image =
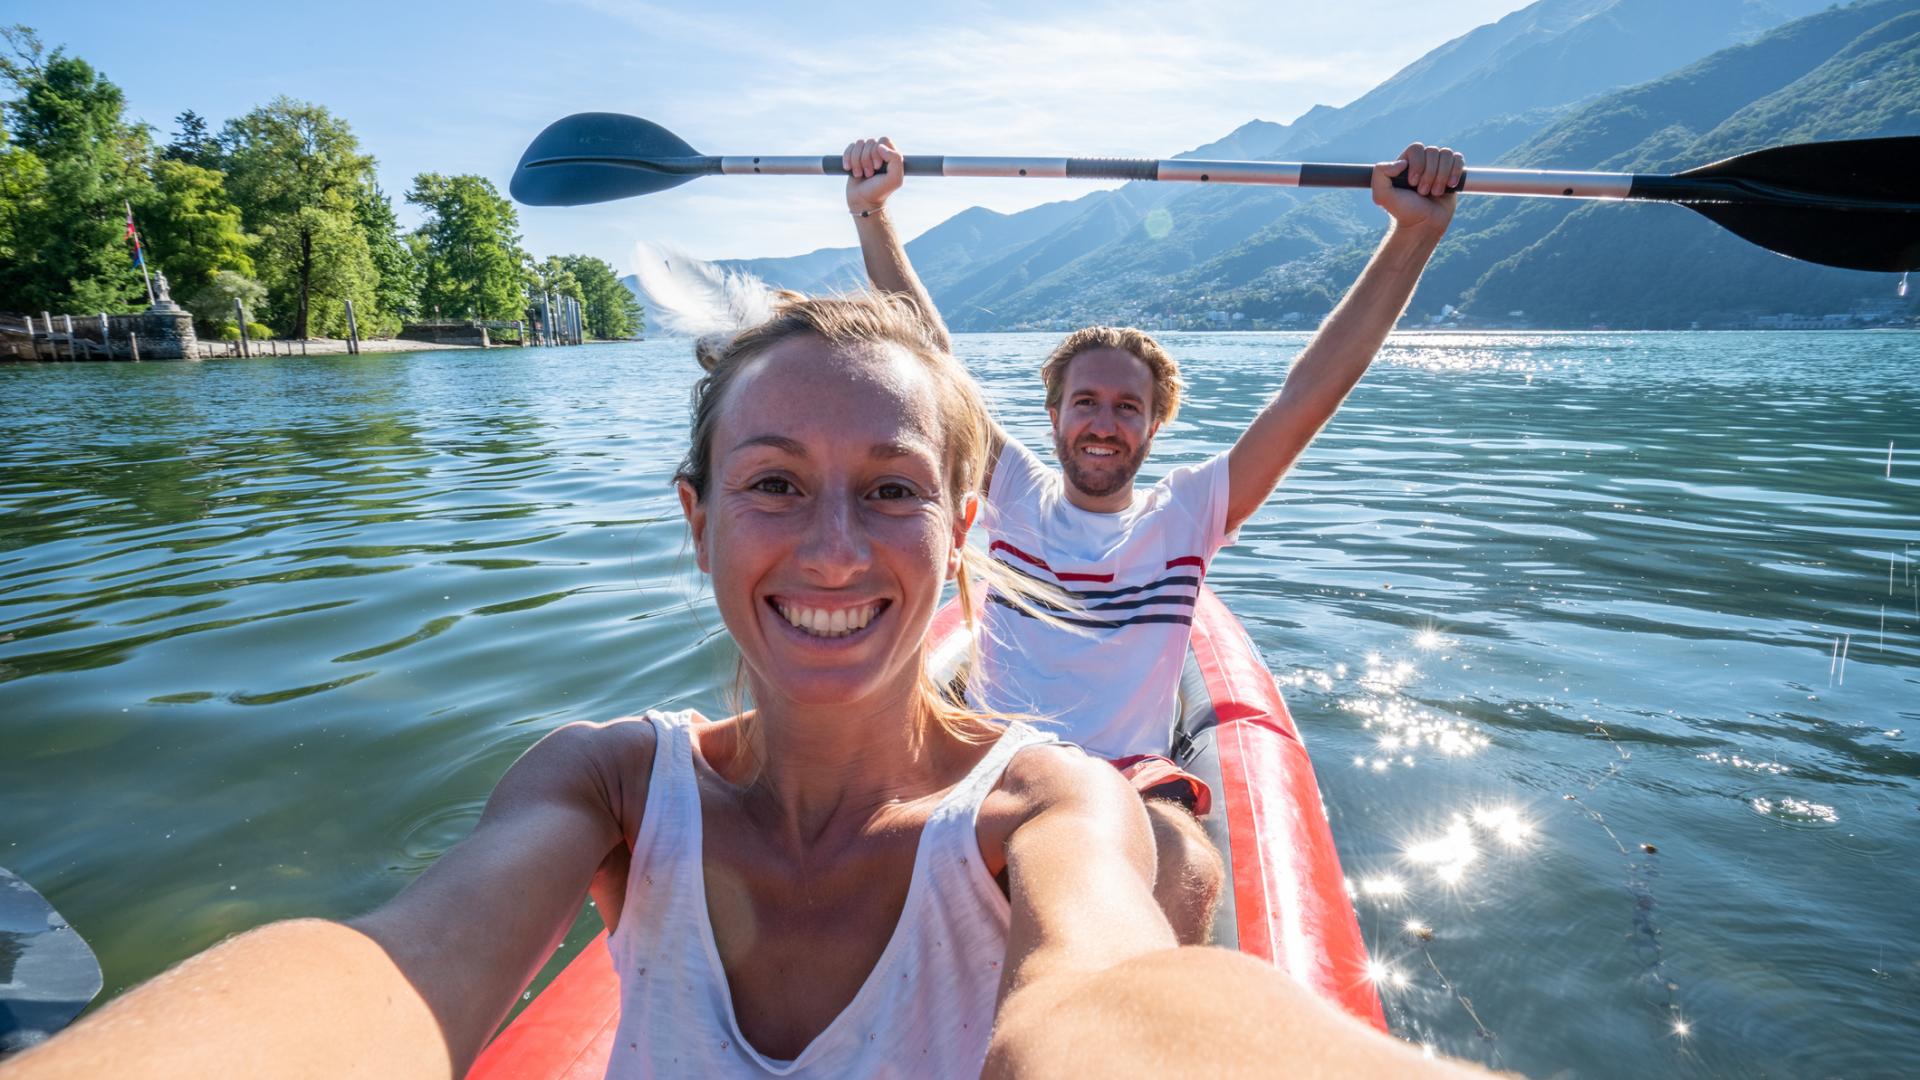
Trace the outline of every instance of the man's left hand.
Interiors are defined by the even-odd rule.
[[[1463,155],[1443,147],[1430,147],[1415,141],[1395,161],[1376,165],[1373,170],[1371,187],[1374,202],[1390,214],[1397,228],[1418,229],[1437,234],[1444,233],[1452,218],[1457,189],[1464,175],[1465,168]],[[1391,180],[1404,172],[1410,187],[1406,189],[1395,187]]]

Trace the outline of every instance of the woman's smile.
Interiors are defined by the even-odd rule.
[[[805,637],[820,641],[838,640],[863,636],[864,632],[892,603],[883,599],[857,603],[852,605],[802,601],[772,595],[766,601],[791,628]]]

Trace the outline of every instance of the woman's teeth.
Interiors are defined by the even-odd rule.
[[[877,602],[851,609],[827,610],[781,603],[776,601],[775,605],[780,614],[793,626],[813,636],[832,638],[843,637],[866,627],[881,608],[882,604]]]

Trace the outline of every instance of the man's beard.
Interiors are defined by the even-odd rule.
[[[1080,447],[1094,446],[1109,447],[1118,451],[1109,465],[1089,466],[1084,458],[1069,449],[1061,437],[1056,434],[1055,443],[1056,455],[1061,464],[1067,483],[1080,492],[1091,497],[1106,497],[1130,486],[1150,446],[1150,440],[1142,443],[1131,456],[1127,455],[1123,443],[1095,438],[1082,440]]]

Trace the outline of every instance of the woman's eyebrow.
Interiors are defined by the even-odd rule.
[[[937,457],[929,446],[921,443],[906,443],[890,441],[873,445],[869,452],[869,457],[878,460],[887,460],[915,456],[928,456]]]
[[[757,446],[765,446],[799,458],[811,457],[804,443],[789,437],[772,434],[762,434],[745,439],[734,445],[730,453]],[[923,443],[888,441],[875,444],[870,448],[868,456],[876,460],[889,460],[903,457],[924,456],[933,456],[932,449]]]
[[[810,456],[802,443],[792,438],[770,434],[764,434],[745,439],[738,443],[731,449],[730,453],[754,446],[767,446],[801,458]]]

